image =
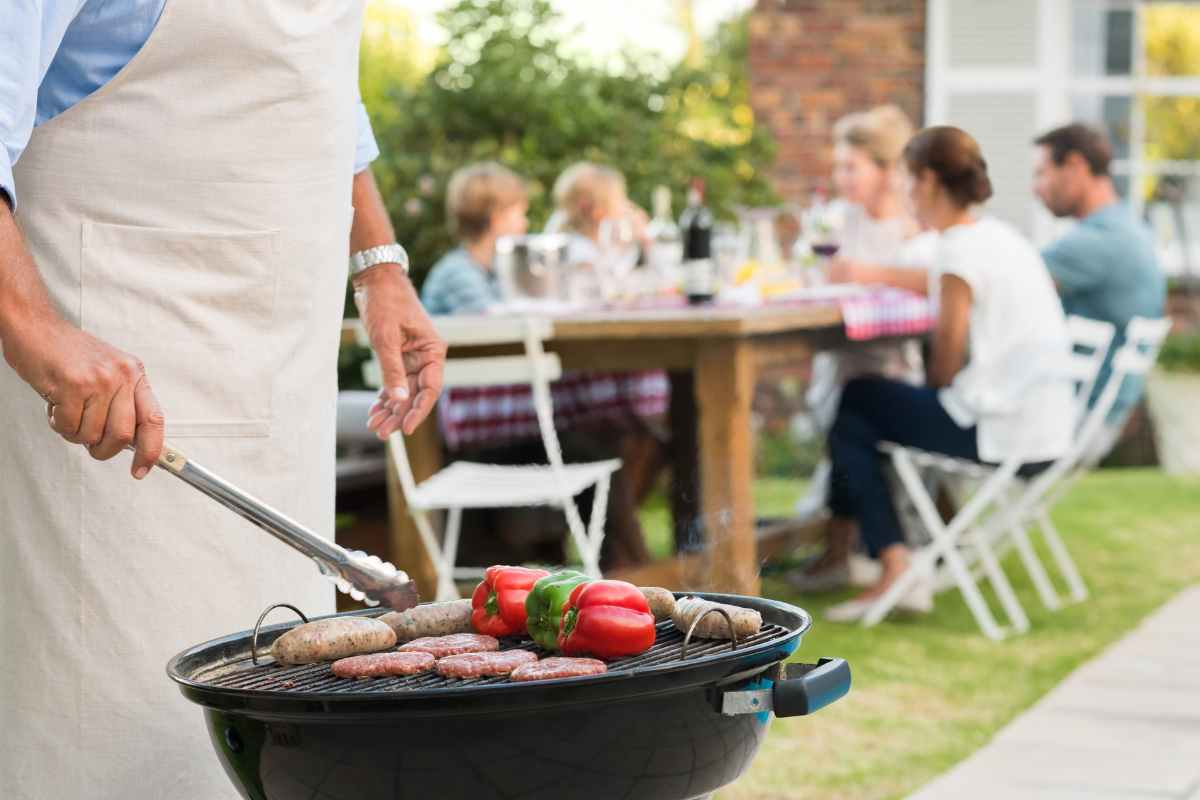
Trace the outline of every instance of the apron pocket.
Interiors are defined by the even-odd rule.
[[[280,231],[200,232],[106,224],[84,220],[82,233],[81,326],[85,331],[141,359],[165,414],[168,437],[265,437],[271,434],[273,348]]]

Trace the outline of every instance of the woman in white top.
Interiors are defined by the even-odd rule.
[[[941,306],[927,371],[929,385],[923,388],[884,378],[860,378],[847,383],[829,441],[833,470],[832,513],[845,522],[856,522],[871,555],[881,559],[882,577],[855,599],[829,609],[828,616],[836,621],[853,621],[909,567],[909,552],[896,515],[878,448],[884,440],[991,464],[1020,455],[1027,474],[1039,471],[1068,448],[1071,429],[1071,393],[1069,385],[1050,374],[1069,349],[1065,318],[1051,279],[1036,250],[1013,228],[994,219],[978,219],[972,209],[993,194],[985,163],[976,140],[960,129],[944,126],[925,129],[910,141],[904,152],[914,210],[922,222],[942,233],[935,268],[940,278]],[[900,604],[911,610],[928,610],[932,601],[930,588],[924,585]]]

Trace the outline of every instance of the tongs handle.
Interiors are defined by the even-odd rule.
[[[345,549],[317,535],[295,521],[234,486],[189,458],[175,446],[166,442],[158,461],[159,466],[307,556],[333,565],[348,558],[348,553]]]
[[[357,551],[350,551],[316,534],[299,523],[230,483],[188,457],[174,445],[166,442],[157,463],[163,469],[303,554],[314,559],[324,573],[344,592],[371,605],[382,603],[397,610],[408,609],[418,602],[416,587],[406,575],[387,562]]]

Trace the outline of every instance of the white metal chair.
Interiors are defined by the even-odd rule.
[[[1078,602],[1087,598],[1087,589],[1049,516],[1049,512],[1082,475],[1095,466],[1113,440],[1124,418],[1113,421],[1111,413],[1126,378],[1143,378],[1151,371],[1172,324],[1169,319],[1133,318],[1126,328],[1125,342],[1113,358],[1110,374],[1092,410],[1087,410],[1085,393],[1080,423],[1075,442],[1070,451],[1044,472],[1023,484],[1006,510],[1007,527],[1044,605],[1051,610],[1057,610],[1061,604],[1045,572],[1041,570],[1024,534],[1026,526],[1036,526],[1040,531],[1068,587],[1072,599]]]
[[[487,318],[489,319],[445,318],[435,319],[439,332],[450,346],[524,344],[524,355],[447,359],[444,375],[444,388],[515,384],[529,384],[548,464],[540,465],[499,465],[456,461],[419,484],[414,479],[401,432],[393,433],[388,443],[409,510],[438,575],[437,600],[458,598],[455,580],[481,577],[483,570],[456,567],[462,509],[543,506],[559,507],[565,514],[569,532],[586,574],[600,578],[599,557],[604,534],[605,514],[612,475],[622,466],[619,459],[565,465],[554,424],[550,383],[562,374],[559,356],[544,352],[543,343],[553,331],[548,319]],[[589,525],[585,525],[573,498],[593,486],[595,490]],[[439,542],[429,517],[430,511],[446,511],[444,535]]]
[[[1170,324],[1163,320],[1134,320],[1129,327],[1126,344],[1114,358],[1112,375],[1090,413],[1086,405],[1115,331],[1108,323],[1071,318],[1069,328],[1075,351],[1065,364],[1064,377],[1076,383],[1076,433],[1072,447],[1050,467],[1028,481],[1018,477],[1020,459],[1012,459],[996,468],[891,444],[884,447],[934,543],[914,555],[913,570],[887,592],[864,618],[864,624],[877,624],[914,582],[932,571],[939,559],[943,564],[943,586],[958,585],[984,634],[996,640],[1004,635],[979,591],[968,565],[975,563],[992,584],[1014,631],[1028,630],[1029,621],[1000,566],[995,546],[1014,545],[1044,605],[1052,610],[1061,606],[1054,588],[1029,539],[1025,525],[1035,521],[1075,601],[1085,599],[1088,592],[1075,565],[1048,516],[1050,490],[1062,485],[1064,477],[1083,468],[1083,459],[1100,436],[1125,376],[1143,374],[1151,368]],[[977,483],[978,488],[948,526],[943,523],[917,470],[921,467]]]

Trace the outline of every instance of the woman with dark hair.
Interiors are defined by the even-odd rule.
[[[980,218],[974,208],[993,194],[981,148],[969,134],[955,127],[941,126],[922,130],[904,148],[908,193],[919,221],[941,234],[934,269],[942,298],[927,368],[927,386],[918,387],[885,378],[859,378],[846,384],[829,441],[833,473],[831,510],[837,523],[856,525],[871,555],[882,562],[882,577],[856,598],[828,609],[827,616],[834,621],[860,620],[873,601],[909,568],[910,556],[890,494],[877,445],[887,441],[984,463],[996,463],[1019,455],[1031,472],[1043,467],[1067,450],[1071,434],[1071,387],[1049,374],[1069,350],[1065,320],[1054,286],[1038,253],[1013,227],[992,218]],[[933,592],[927,580],[897,604],[903,610],[929,611]]]

